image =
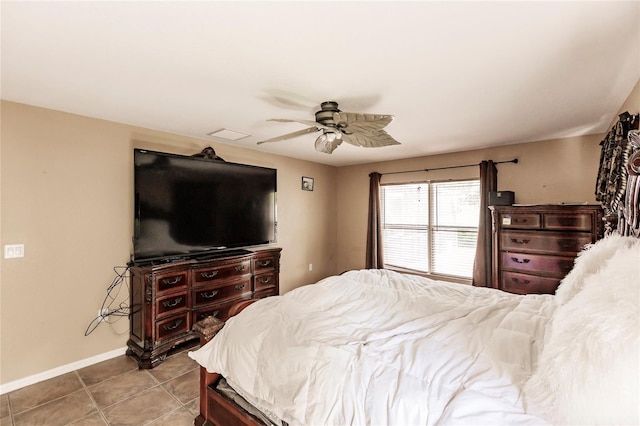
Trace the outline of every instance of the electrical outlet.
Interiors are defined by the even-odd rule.
[[[308,266],[308,270],[311,271],[313,270],[313,265],[310,263]]]

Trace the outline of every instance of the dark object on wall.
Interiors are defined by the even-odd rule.
[[[514,191],[490,191],[489,194],[489,205],[493,206],[496,205],[510,205],[514,204]]]
[[[628,139],[630,143],[630,153],[627,168],[628,175],[624,198],[621,201],[618,211],[617,230],[620,235],[640,238],[640,139],[640,131],[633,130],[628,133]]]
[[[302,179],[302,187],[301,185],[302,190],[311,191],[315,190],[314,189],[314,178],[310,177],[307,177],[303,176]]]
[[[628,138],[629,132],[637,129],[640,121],[640,114],[632,115],[627,112],[620,114],[619,120],[600,143],[601,149],[600,161],[595,190],[596,200],[602,204],[605,217],[605,234],[609,235],[616,231],[620,205],[625,195],[628,174],[627,167],[631,150],[631,144]]]
[[[157,152],[135,149],[134,154],[134,262],[167,261],[213,254],[224,250],[273,243],[276,239],[276,197],[277,173],[276,169]]]
[[[199,153],[192,156],[194,157],[205,158],[211,160],[226,161],[221,157],[217,156],[216,152],[215,151],[212,147],[209,146],[205,148]]]

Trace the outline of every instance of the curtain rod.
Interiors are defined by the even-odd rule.
[[[480,163],[472,164],[452,166],[442,167],[427,169],[422,169],[403,171],[381,173],[381,175],[400,174],[404,173],[427,172],[435,170],[441,170],[448,169],[461,168],[478,166],[481,164]],[[518,159],[516,158],[512,160],[495,162],[493,163],[495,164],[511,163],[518,164]]]

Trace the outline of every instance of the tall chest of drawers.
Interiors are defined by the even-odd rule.
[[[598,205],[529,205],[525,206],[491,206],[493,217],[493,287],[516,294],[544,293],[553,294],[562,278],[572,269],[575,257],[586,244],[590,244],[601,238],[603,233],[602,208]]]
[[[241,300],[271,296],[279,294],[279,275],[280,247],[251,252],[247,251],[203,260],[193,259],[170,263],[135,265],[131,267],[130,299],[131,303],[130,330],[127,353],[138,361],[140,368],[152,368],[164,359],[169,351],[177,345],[199,337],[191,330],[195,323],[209,316],[213,316],[223,321],[227,319],[230,307]]]

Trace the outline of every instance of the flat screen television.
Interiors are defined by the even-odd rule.
[[[230,250],[271,243],[276,240],[276,215],[277,169],[268,168],[138,149],[134,149],[134,211],[133,261],[137,263],[157,260],[162,261],[185,258],[212,255]]]

